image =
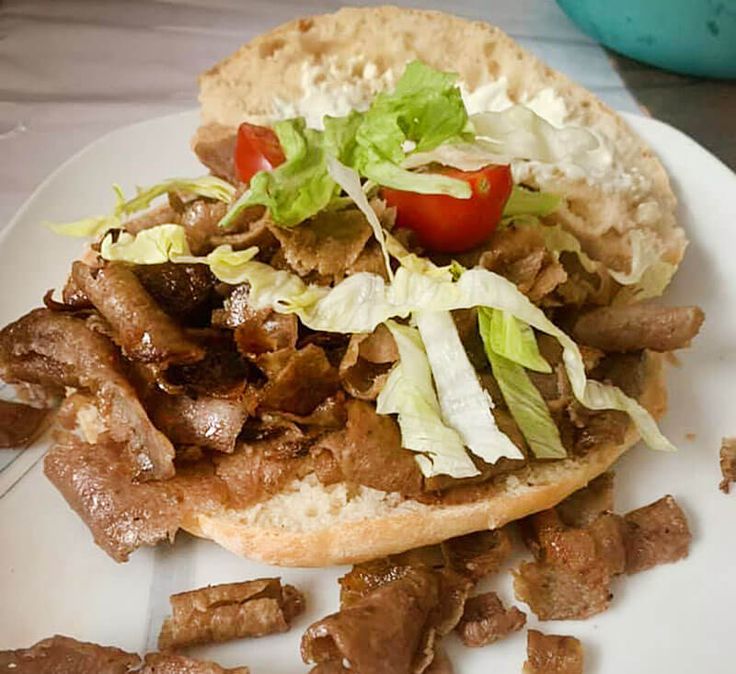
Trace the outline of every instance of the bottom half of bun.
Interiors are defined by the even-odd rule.
[[[461,503],[425,503],[369,488],[344,484],[322,485],[313,474],[291,484],[287,489],[265,501],[241,510],[224,510],[191,515],[183,527],[194,535],[210,539],[236,554],[280,566],[316,567],[354,563],[440,542],[452,537],[486,529],[493,529],[555,505],[605,471],[640,438],[630,422],[624,440],[616,444],[600,444],[581,456],[546,463],[538,462],[490,481],[475,491],[472,499]],[[661,354],[649,353],[643,390],[638,400],[656,417],[660,417],[667,406]]]

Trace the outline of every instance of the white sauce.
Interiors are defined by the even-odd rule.
[[[308,127],[319,129],[323,129],[323,116],[345,116],[352,110],[363,111],[367,109],[377,93],[394,88],[395,80],[394,71],[389,70],[379,75],[377,66],[358,57],[342,62],[333,59],[321,64],[303,64],[301,81],[303,96],[300,100],[294,101],[273,100],[276,119],[286,119],[300,116],[305,118]]]
[[[363,111],[367,109],[375,96],[382,91],[392,89],[398,77],[395,71],[389,70],[380,73],[376,65],[366,61],[361,57],[354,57],[343,62],[333,59],[327,59],[319,64],[304,63],[301,81],[303,97],[295,101],[274,100],[274,118],[279,119],[302,116],[309,127],[322,129],[324,115],[343,116],[354,110]],[[626,172],[615,156],[610,141],[599,133],[593,132],[600,144],[597,149],[587,152],[584,158],[576,157],[575,162],[567,161],[554,164],[536,161],[514,160],[511,164],[515,182],[532,181],[541,187],[560,179],[582,180],[610,191],[631,191],[644,194],[648,189],[648,179],[634,171]],[[464,83],[459,84],[469,114],[491,111],[502,111],[514,105],[508,94],[508,82],[505,76],[469,91]],[[568,113],[564,100],[550,87],[519,101],[557,128],[564,128]],[[657,205],[649,203],[636,214],[642,224],[656,220],[653,208]]]

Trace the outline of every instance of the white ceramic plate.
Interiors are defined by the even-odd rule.
[[[651,502],[666,493],[673,493],[688,513],[695,538],[689,560],[615,581],[615,598],[610,610],[587,621],[541,623],[543,632],[577,635],[584,642],[588,674],[733,672],[733,611],[736,606],[736,496],[719,493],[718,449],[722,435],[736,435],[735,393],[736,371],[736,267],[733,249],[735,175],[709,153],[679,131],[651,119],[627,115],[627,120],[657,151],[669,171],[680,199],[680,218],[692,241],[685,260],[666,298],[673,304],[697,303],[705,309],[708,321],[694,348],[682,354],[682,364],[669,372],[670,410],[662,427],[681,450],[675,454],[657,454],[637,446],[617,467],[617,505],[620,512]],[[299,657],[299,640],[308,623],[337,609],[339,569],[315,570],[279,569],[240,559],[210,543],[180,535],[174,545],[136,551],[129,563],[119,566],[94,545],[89,532],[41,473],[44,441],[23,452],[0,452],[0,649],[27,646],[55,632],[140,652],[153,649],[171,593],[209,584],[278,575],[306,591],[309,607],[290,633],[199,649],[193,654],[209,657],[227,666],[248,664],[255,674],[293,674],[308,670]],[[127,190],[168,177],[203,173],[187,143],[198,121],[194,112],[155,119],[110,133],[68,161],[41,185],[18,214],[0,242],[0,326],[38,305],[46,289],[60,285],[81,242],[57,237],[40,225],[45,219],[64,220],[107,211],[112,204],[111,184],[117,181]],[[525,636],[523,631],[493,646],[466,650],[453,636],[445,640],[460,674],[518,673],[525,658]],[[513,600],[508,573],[491,581],[506,602]],[[529,627],[539,626],[530,614]]]

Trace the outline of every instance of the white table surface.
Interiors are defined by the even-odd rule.
[[[376,4],[360,2],[345,3],[332,0],[104,0],[7,0],[0,3],[0,231],[43,178],[68,157],[107,131],[140,120],[196,106],[196,75],[236,49],[241,43],[271,27],[295,17],[334,10],[345,4]],[[452,3],[427,0],[395,3],[441,9],[495,23],[549,63],[586,86],[615,108],[632,111],[638,107],[604,52],[572,24],[552,0],[458,0]]]

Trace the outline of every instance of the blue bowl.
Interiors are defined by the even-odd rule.
[[[718,78],[736,78],[736,0],[557,0],[558,4],[581,29],[595,40],[627,56],[662,68],[685,74]]]

